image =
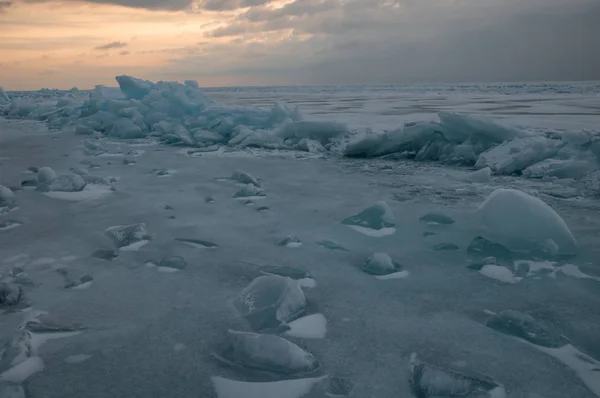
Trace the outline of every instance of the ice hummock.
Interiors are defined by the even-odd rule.
[[[2,105],[7,104],[11,102],[9,97],[7,93],[5,91],[3,87],[0,87],[0,105]]]
[[[495,174],[517,174],[532,178],[564,178],[583,179],[600,170],[600,135],[590,132],[562,132],[525,130],[480,116],[447,112],[439,112],[437,121],[410,122],[390,131],[360,132],[339,121],[309,120],[297,108],[276,100],[271,108],[226,105],[208,98],[195,81],[181,83],[164,81],[154,82],[125,75],[116,76],[119,88],[96,86],[85,99],[79,91],[61,92],[54,90],[43,90],[38,93],[44,97],[58,98],[52,104],[36,101],[34,96],[22,96],[9,99],[6,93],[0,95],[0,114],[10,118],[22,118],[45,121],[50,129],[60,129],[69,125],[77,134],[109,137],[115,139],[129,139],[151,137],[164,144],[214,150],[221,146],[301,151],[319,154],[328,152],[345,156],[370,158],[387,156],[488,169]],[[487,171],[469,176],[476,182],[488,182]]]
[[[550,238],[557,246],[561,254],[575,254],[577,250],[577,241],[563,219],[549,206],[543,201],[524,192],[514,189],[499,188],[492,192],[477,211],[489,233],[491,235],[510,249],[534,251],[538,249],[543,242]]]

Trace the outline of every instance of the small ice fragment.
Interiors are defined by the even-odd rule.
[[[253,185],[257,187],[261,187],[261,185],[259,181],[254,177],[248,173],[245,172],[240,170],[238,170],[233,172],[230,178],[232,180],[242,184],[249,184]]]
[[[283,246],[291,248],[297,248],[303,245],[299,238],[293,235],[288,235],[286,238],[278,242],[278,246]]]
[[[342,221],[342,223],[351,227],[357,227],[379,231],[387,229],[393,229],[395,222],[394,215],[386,202],[381,201],[376,203],[376,204],[365,209],[356,215],[349,217]]]

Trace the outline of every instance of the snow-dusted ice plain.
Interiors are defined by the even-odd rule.
[[[98,87],[92,91],[0,92],[0,339],[0,398],[132,397],[281,398],[355,397],[360,398],[589,398],[600,397],[600,83],[351,87],[199,89],[196,83],[154,83],[120,75],[118,88]]]

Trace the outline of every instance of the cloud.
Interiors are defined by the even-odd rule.
[[[31,3],[37,3],[60,2],[58,1],[67,2],[79,2],[83,1],[88,3],[97,4],[117,5],[132,8],[136,8],[152,10],[175,11],[179,11],[189,9],[194,2],[194,0],[23,0],[24,2]]]
[[[13,5],[13,3],[9,1],[0,1],[0,14],[5,12],[5,10]]]
[[[105,50],[122,48],[127,46],[127,43],[118,41],[116,41],[103,45],[95,47],[95,50]]]
[[[218,11],[228,11],[237,9],[264,5],[272,2],[275,0],[21,0],[28,3],[65,2],[79,2],[83,1],[88,3],[117,5],[126,7],[152,10],[173,11],[191,11],[195,9],[199,10]]]
[[[123,51],[119,53],[121,56],[125,56],[130,54],[130,52],[128,51]]]
[[[274,0],[202,0],[198,3],[198,7],[201,9],[213,11],[222,11],[233,10],[237,9],[264,5],[272,2]]]
[[[278,78],[281,84],[381,84],[399,82],[562,80],[600,79],[600,54],[594,50],[596,38],[600,36],[600,26],[594,17],[600,14],[600,3],[596,0],[570,0],[569,4],[561,0],[296,0],[282,7],[262,6],[251,8],[207,33],[207,38],[221,38],[221,42],[203,46],[201,53],[172,59],[170,65],[159,70],[164,76],[243,76],[257,84],[266,79]],[[231,38],[224,44],[222,38]]]

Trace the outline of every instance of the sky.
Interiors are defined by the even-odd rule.
[[[511,81],[600,80],[600,0],[85,0],[0,0],[0,85],[9,90],[32,90],[44,87],[67,89],[73,87],[88,89],[100,84],[115,86],[115,75],[126,74],[150,80],[196,80],[203,86],[321,85]]]

